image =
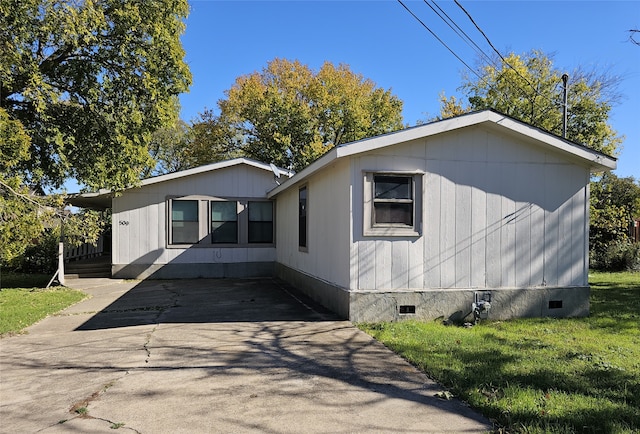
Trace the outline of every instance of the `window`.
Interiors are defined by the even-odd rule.
[[[413,227],[413,177],[403,176],[374,175],[374,196],[373,200],[374,204],[373,225],[387,225]]]
[[[365,173],[363,193],[364,204],[363,223],[363,236],[407,236],[414,237],[420,235],[421,227],[421,212],[422,174],[406,173]]]
[[[273,243],[273,202],[254,202],[250,201],[248,204],[248,243]]]
[[[167,245],[182,248],[189,246],[205,247],[218,246],[230,247],[238,246],[260,245],[265,246],[274,244],[274,207],[273,202],[266,200],[254,200],[239,198],[232,198],[228,200],[207,196],[193,196],[174,197],[167,200],[168,218],[168,230]]]
[[[308,247],[307,246],[307,186],[300,188],[299,193],[299,247],[304,248]]]
[[[228,243],[238,243],[238,215],[237,202],[233,201],[211,201],[211,241],[213,244]]]
[[[199,238],[198,201],[194,200],[175,200],[171,202],[171,244],[191,244],[198,243]]]

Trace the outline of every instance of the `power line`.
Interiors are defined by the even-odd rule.
[[[525,77],[506,60],[500,52],[493,44],[485,33],[475,21],[468,11],[460,4],[458,0],[453,0],[456,4],[467,16],[472,23],[476,28],[482,35],[493,50],[506,65],[510,68],[529,85],[532,89],[537,95],[542,96],[529,80]]]
[[[396,0],[427,30],[452,54],[472,72],[479,78],[482,78],[479,73],[472,68],[460,57],[441,39],[410,9],[404,4],[402,0]]]
[[[427,30],[444,46],[462,63],[474,74],[480,79],[482,80],[482,76],[474,69],[471,67],[459,56],[440,38],[409,8],[401,0],[397,0],[413,17],[415,19]],[[509,105],[510,103],[505,93],[496,87],[492,86],[488,84],[491,90],[495,91],[503,101],[505,104]],[[477,46],[475,42],[472,43]],[[485,56],[487,56],[485,52]]]
[[[435,13],[468,45],[475,50],[479,57],[483,57],[490,63],[495,66],[493,59],[488,55],[484,51],[447,13],[433,0],[432,0],[433,6],[429,4],[428,0],[423,0],[426,5]],[[440,12],[433,8],[434,5]],[[442,13],[446,18],[446,19],[440,14]]]

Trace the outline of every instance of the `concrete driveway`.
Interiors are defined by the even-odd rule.
[[[83,279],[70,282],[70,286],[86,290],[92,297],[29,328],[27,334],[0,340],[0,433],[112,433],[116,430],[140,433],[369,433],[477,433],[491,429],[490,422],[455,400],[443,400],[433,395],[442,390],[423,374],[346,321],[337,320],[332,314],[314,305],[277,280],[196,280],[131,282],[102,279]]]

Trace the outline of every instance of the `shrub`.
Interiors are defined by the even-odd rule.
[[[614,241],[609,244],[602,258],[595,258],[594,264],[594,268],[597,268],[608,271],[640,271],[640,243],[634,243],[627,241]]]
[[[28,273],[39,273],[50,274],[56,272],[58,265],[58,250],[59,236],[56,230],[47,230],[42,233],[41,238],[27,248],[17,264],[17,271]]]

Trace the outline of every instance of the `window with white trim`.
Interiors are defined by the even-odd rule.
[[[370,172],[365,174],[364,191],[364,209],[363,236],[419,236],[421,231],[421,208],[422,174],[408,173],[394,173]]]

